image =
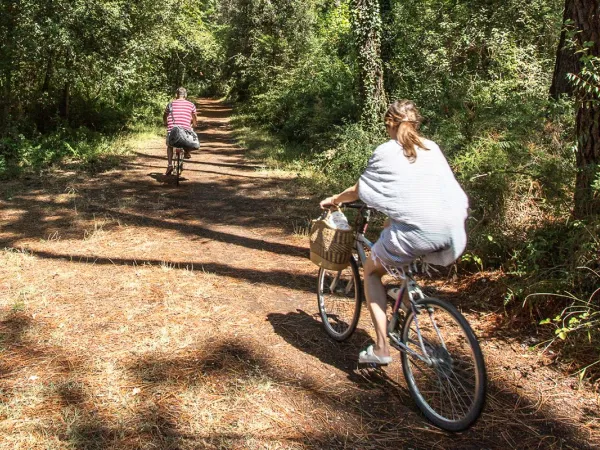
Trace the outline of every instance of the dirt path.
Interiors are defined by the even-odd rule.
[[[245,158],[243,149],[232,143],[228,108],[217,101],[202,100],[199,104],[202,150],[188,164],[180,188],[164,182],[165,154],[163,140],[153,141],[123,168],[91,177],[83,174],[59,172],[40,180],[31,179],[4,184],[0,198],[1,215],[0,258],[0,448],[196,449],[415,448],[457,449],[474,448],[580,448],[600,446],[597,396],[577,388],[575,381],[558,376],[506,330],[494,325],[495,312],[486,308],[485,298],[480,303],[457,299],[482,337],[490,373],[490,400],[481,421],[467,432],[453,436],[433,428],[420,415],[405,388],[397,361],[384,371],[356,371],[356,353],[372,337],[366,313],[350,342],[339,344],[327,339],[319,323],[314,291],[316,270],[307,259],[306,238],[293,233],[296,225],[302,224],[315,199],[303,198],[293,179],[271,174]],[[452,295],[453,287],[438,285]]]

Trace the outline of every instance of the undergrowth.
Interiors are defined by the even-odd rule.
[[[63,128],[50,134],[28,137],[21,134],[7,137],[0,139],[0,178],[7,179],[27,173],[36,173],[53,166],[62,166],[91,173],[98,173],[117,167],[125,156],[135,147],[135,142],[157,133],[154,129],[150,128],[107,135],[84,128],[75,129]]]
[[[539,308],[545,309],[547,315],[538,324],[552,330],[552,335],[538,346],[544,349],[554,348],[563,353],[564,358],[571,368],[571,372],[581,379],[587,376],[592,379],[600,379],[600,272],[584,266],[578,268],[579,279],[588,279],[595,283],[595,288],[589,296],[584,297],[569,290],[565,290],[561,293],[545,292],[532,293],[526,297],[525,302],[534,303]],[[556,312],[556,305],[562,305]]]
[[[62,166],[91,173],[101,172],[117,167],[125,155],[135,147],[137,142],[156,136],[159,132],[159,121],[162,117],[160,106],[166,103],[166,99],[156,97],[153,101],[140,104],[126,121],[122,116],[106,113],[100,129],[80,125],[58,124],[49,131],[40,132],[36,129],[14,127],[5,131],[0,139],[0,179],[14,178],[27,173],[37,173],[53,166]],[[119,119],[124,119],[119,128],[114,126],[113,122]]]

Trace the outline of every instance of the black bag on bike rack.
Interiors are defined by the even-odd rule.
[[[193,131],[180,126],[174,126],[171,130],[168,135],[167,141],[170,146],[175,147],[189,149],[198,149],[200,145],[197,134]],[[175,122],[173,116],[172,103],[169,103],[168,107],[173,123]]]

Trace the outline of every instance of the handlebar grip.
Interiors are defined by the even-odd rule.
[[[351,208],[356,209],[361,209],[368,206],[364,203],[362,202],[358,202],[354,201],[356,202],[343,203],[339,204],[339,207]]]

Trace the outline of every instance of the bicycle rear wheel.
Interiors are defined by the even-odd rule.
[[[405,319],[402,331],[402,342],[417,355],[402,351],[403,372],[410,392],[419,407],[428,419],[437,426],[448,431],[462,431],[472,426],[481,414],[485,401],[487,378],[483,356],[476,337],[464,316],[452,305],[446,301],[434,298],[426,298],[416,302],[417,315],[410,309]]]
[[[351,257],[350,266],[340,271],[331,271],[323,268],[319,269],[317,294],[319,310],[325,331],[334,339],[338,341],[343,341],[352,335],[359,321],[362,296],[362,287],[358,267],[354,257]]]
[[[183,170],[183,151],[179,149],[175,150],[175,161],[174,170],[176,182],[176,185],[179,186],[179,185],[181,174]]]

